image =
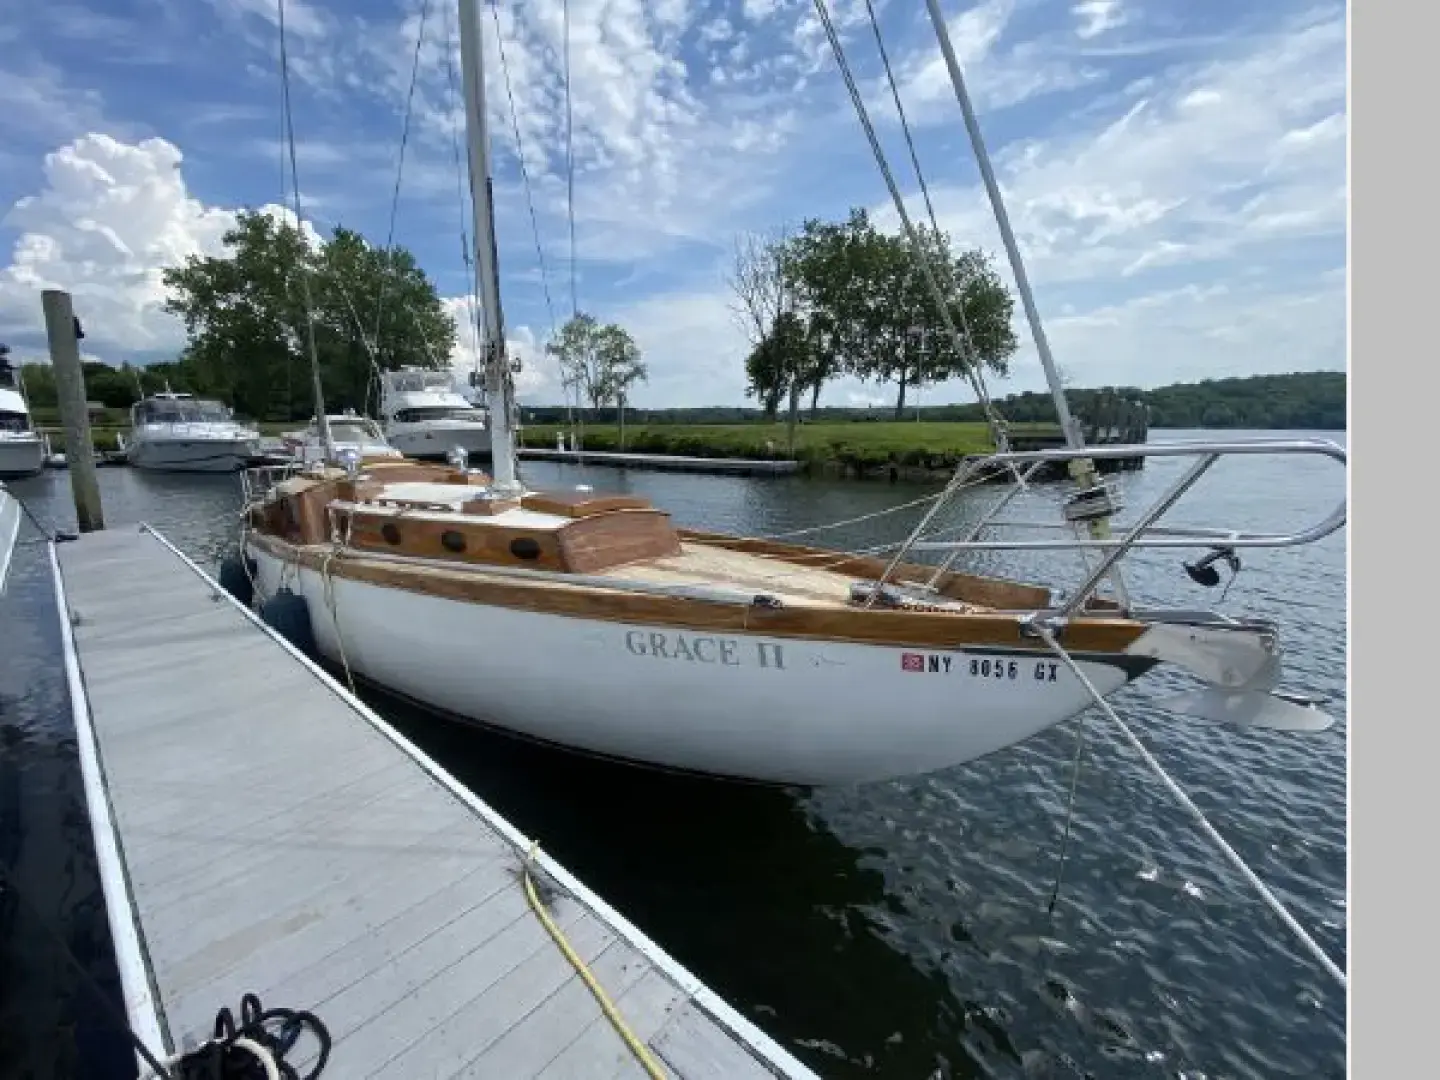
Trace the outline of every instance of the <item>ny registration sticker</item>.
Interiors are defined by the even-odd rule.
[[[925,669],[925,659],[922,654],[906,652],[902,654],[902,670],[908,672],[923,672]]]

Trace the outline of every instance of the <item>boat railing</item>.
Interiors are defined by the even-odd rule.
[[[293,461],[276,464],[252,466],[239,471],[242,491],[242,505],[247,508],[263,502],[274,487],[280,483],[300,473],[303,469],[303,462]]]
[[[1285,532],[1265,532],[1160,523],[1208,471],[1223,458],[1258,456],[1319,456],[1347,466],[1347,451],[1332,441],[1316,439],[1190,441],[998,452],[964,461],[944,491],[904,541],[881,549],[894,551],[877,585],[882,587],[911,553],[940,553],[945,555],[928,583],[933,586],[963,552],[1009,550],[1099,552],[1099,562],[1066,601],[1060,613],[1067,616],[1080,608],[1128,554],[1137,549],[1208,549],[1209,553],[1190,568],[1193,577],[1207,573],[1212,562],[1223,559],[1235,566],[1235,549],[1290,547],[1317,542],[1346,525],[1348,504],[1344,496],[1328,514],[1303,528]],[[1034,521],[999,517],[1039,469],[1080,459],[1100,460],[1189,457],[1195,461],[1130,523],[1113,522],[1099,535],[1089,533],[1089,522],[1110,518],[1123,508],[1121,493],[1114,480],[1106,477],[1093,486],[1074,491],[1065,502],[1064,521]],[[1000,469],[1015,477],[1008,490],[959,540],[924,539],[928,527],[961,491]],[[983,536],[987,531],[1000,528],[1066,531],[1065,537],[1039,539],[1010,536]]]

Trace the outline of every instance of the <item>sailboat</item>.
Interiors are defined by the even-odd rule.
[[[498,282],[478,0],[460,0],[461,54],[494,476],[470,469],[462,452],[445,465],[366,459],[351,450],[301,472],[246,474],[244,556],[261,611],[303,608],[317,650],[349,673],[446,715],[572,749],[647,765],[778,784],[817,785],[878,781],[962,764],[1013,745],[1071,718],[1160,665],[1188,672],[1202,684],[1189,713],[1282,730],[1323,727],[1329,720],[1307,703],[1278,692],[1282,651],[1275,623],[1206,611],[1141,609],[1120,586],[1120,562],[1136,549],[1187,548],[1207,552],[1184,569],[1200,584],[1214,584],[1239,549],[1309,543],[1344,525],[1344,506],[1300,533],[1272,534],[1160,526],[1160,519],[1218,459],[1261,453],[1345,455],[1325,442],[1205,443],[1008,452],[963,466],[905,541],[881,556],[678,528],[664,509],[641,497],[588,490],[534,490],[517,479],[511,382]],[[1042,463],[1108,457],[1188,455],[1195,463],[1127,528],[1096,527],[1119,510],[1116,490],[1092,478],[1067,499],[1060,539],[986,538],[1008,495],[961,541],[927,540],[927,529],[981,473],[1000,466],[1024,474]],[[1001,547],[1087,553],[1084,575],[1069,589],[963,572],[954,562],[968,552]]]

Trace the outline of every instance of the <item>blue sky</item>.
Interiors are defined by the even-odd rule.
[[[1345,368],[1346,5],[1308,0],[945,0],[945,9],[1057,360],[1073,385],[1144,385],[1265,372]],[[809,0],[570,0],[578,305],[633,332],[652,371],[636,405],[741,404],[746,343],[726,281],[737,235],[867,206],[892,228],[897,220]],[[105,361],[170,359],[183,344],[183,328],[161,311],[160,269],[193,253],[214,252],[236,208],[281,202],[280,94],[276,0],[58,0],[5,6],[0,31],[0,336],[25,358],[44,352],[39,289],[70,288],[87,327],[86,347]],[[341,222],[382,244],[388,229],[404,106],[423,9],[420,61],[395,237],[413,250],[457,313],[466,308],[447,43],[454,35],[454,0],[287,0],[287,25],[304,215],[322,232]],[[557,373],[538,347],[571,309],[564,147],[562,0],[500,0],[498,17],[484,0],[503,294],[510,337],[525,361],[521,400],[558,401]],[[920,0],[873,0],[941,222],[959,244],[987,248],[1010,276],[933,33]],[[923,213],[862,0],[828,0],[911,212]],[[1017,306],[1022,348],[995,394],[1044,386]],[[894,388],[844,380],[827,389],[822,404],[892,401]],[[513,132],[519,126],[548,274],[542,279]],[[921,402],[970,401],[963,384],[924,389]]]

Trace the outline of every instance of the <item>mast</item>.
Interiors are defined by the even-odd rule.
[[[1028,279],[971,102],[950,39],[943,15],[939,9],[938,0],[926,0],[931,20],[935,28],[949,76],[962,111],[966,127],[1017,285],[1027,319],[1068,446],[1077,449],[1084,446],[1083,436],[1071,413],[1031,290]]]
[[[498,278],[498,257],[495,236],[483,64],[483,41],[478,0],[459,0],[460,49],[476,254],[477,292],[483,315],[481,351],[484,359],[492,452],[493,488],[504,492],[521,490],[516,475],[513,439],[511,381],[507,357]]]
[[[1067,445],[1073,450],[1084,449],[1084,435],[1069,407],[1030,286],[1023,262],[991,163],[938,0],[926,0],[929,16],[936,32],[949,76],[961,110],[975,157],[1009,261]],[[1069,470],[1078,487],[1084,489],[1097,488],[1100,483],[1094,461],[1085,457],[1072,459]],[[1109,517],[1107,513],[1086,522],[1092,539],[1110,538]],[[1123,607],[1129,607],[1128,594],[1117,566],[1108,576]]]

